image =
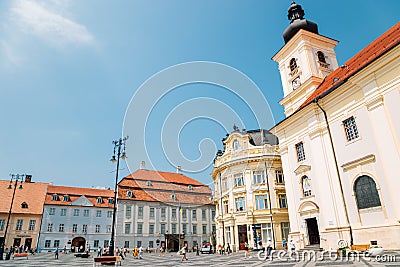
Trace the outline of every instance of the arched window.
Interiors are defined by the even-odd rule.
[[[303,193],[304,197],[310,196],[312,195],[311,184],[310,178],[306,176],[303,176],[302,179],[302,183]]]
[[[361,209],[374,207],[381,206],[381,204],[378,192],[376,186],[376,184],[372,178],[366,175],[363,175],[358,178],[355,182],[354,186],[354,190],[356,197],[358,209]]]
[[[27,209],[28,208],[28,204],[25,202],[24,201],[21,205],[21,208]]]
[[[239,142],[236,138],[233,142],[233,150],[235,150],[235,151],[239,149]]]
[[[319,51],[317,52],[318,60],[321,62],[326,63],[325,56],[323,52]]]
[[[295,57],[294,59],[293,57],[290,61],[290,70],[292,71],[297,68],[297,65]]]

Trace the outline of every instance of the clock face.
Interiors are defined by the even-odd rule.
[[[298,88],[301,84],[300,77],[296,77],[292,82],[292,86],[294,90],[295,89]]]

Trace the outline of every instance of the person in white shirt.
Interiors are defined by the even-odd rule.
[[[144,247],[140,246],[138,256],[139,259],[142,259],[143,252],[143,248]]]

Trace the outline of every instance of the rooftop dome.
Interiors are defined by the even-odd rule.
[[[285,30],[283,33],[283,37],[286,44],[300,29],[303,29],[310,32],[318,34],[318,25],[315,23],[304,19],[304,11],[301,6],[293,1],[288,10],[288,19],[290,20],[290,24]]]

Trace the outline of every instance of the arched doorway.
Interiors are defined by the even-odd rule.
[[[75,251],[80,252],[84,252],[85,250],[86,241],[85,238],[81,237],[76,237],[72,240],[71,249],[74,250],[75,248]]]

